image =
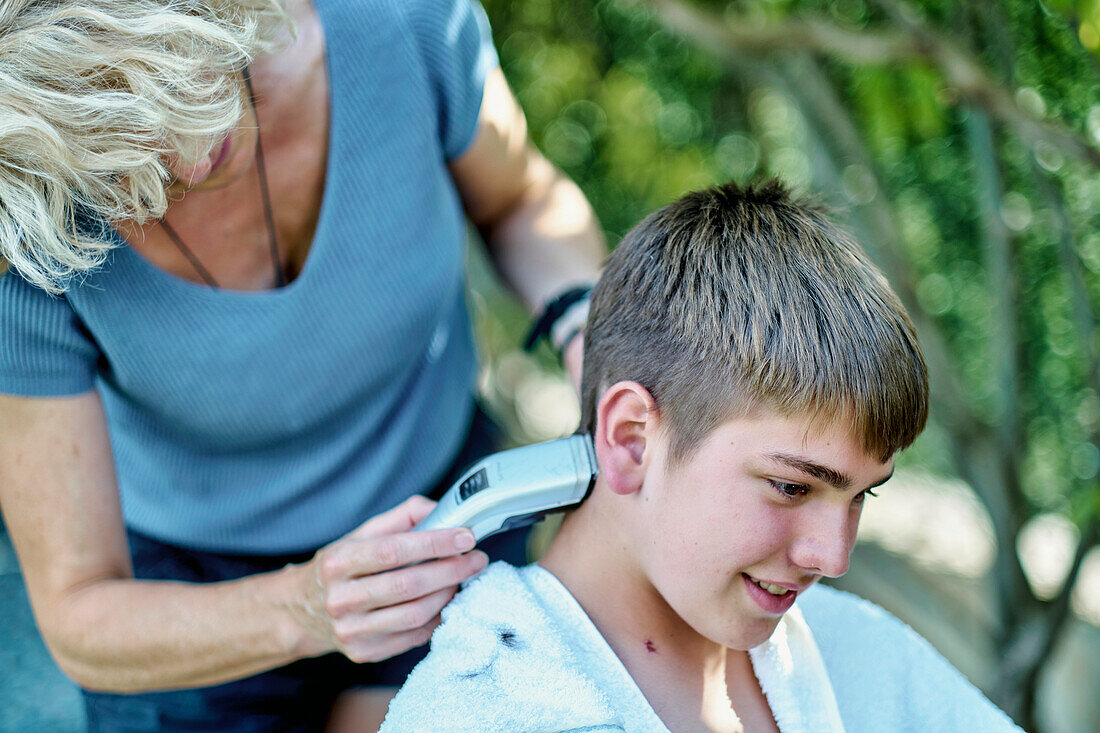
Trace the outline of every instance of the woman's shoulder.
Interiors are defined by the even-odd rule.
[[[98,349],[86,333],[66,296],[51,294],[25,280],[18,272],[10,269],[0,276],[0,393],[30,396],[56,396],[83,393],[93,388]]]
[[[391,2],[384,0],[321,0],[317,3],[330,13],[350,12],[355,13],[369,12],[376,25],[402,19],[441,24],[445,24],[448,19],[453,19],[475,10],[480,11],[482,6],[475,0],[401,0],[401,2]]]
[[[27,280],[14,268],[0,261],[0,311],[6,321],[16,320],[29,321],[40,315],[43,310],[52,311],[71,312],[71,306],[65,293],[51,293]]]

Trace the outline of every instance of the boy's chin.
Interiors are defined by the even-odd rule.
[[[749,623],[742,622],[735,628],[715,629],[713,634],[703,634],[710,640],[732,650],[747,651],[764,643],[772,636],[782,617],[775,617],[764,619],[757,619]]]

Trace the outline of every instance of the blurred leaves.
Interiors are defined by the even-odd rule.
[[[814,1],[673,3],[487,0],[504,69],[525,107],[535,143],[586,190],[614,242],[644,215],[688,190],[726,179],[777,174],[804,191],[820,191],[859,228],[858,215],[884,189],[897,224],[901,260],[911,276],[916,303],[946,340],[967,401],[983,423],[992,427],[1000,417],[990,364],[992,291],[982,254],[978,168],[965,132],[972,114],[992,115],[999,101],[983,98],[977,76],[995,85],[1021,119],[1036,120],[1094,150],[1100,135],[1100,90],[1094,61],[1074,27],[1097,14],[1098,2],[1007,3]],[[1020,345],[1019,392],[1025,425],[1050,425],[1037,433],[1059,450],[1027,450],[1028,477],[1059,475],[1087,481],[1077,446],[1089,431],[1076,417],[1087,378],[1092,350],[1083,348],[1073,323],[1066,273],[1058,257],[1058,205],[1076,233],[1087,233],[1075,247],[1091,302],[1100,297],[1100,236],[1095,235],[1100,181],[1087,153],[1076,159],[1032,129],[1023,136],[1011,116],[993,125],[999,203],[991,214],[1010,240]],[[802,53],[789,38],[810,38],[820,36],[810,48],[871,156],[866,161],[819,149],[829,125],[808,130],[797,73],[783,85],[784,58]],[[1052,491],[1049,481],[1026,480],[1021,486],[1035,510],[1068,509],[1069,485]],[[667,21],[666,13],[686,13],[713,21],[704,41]],[[1044,199],[1035,182],[1036,166],[1065,194],[1056,204]],[[833,187],[820,169],[823,155],[840,163]],[[862,34],[870,38],[868,53],[836,44]],[[798,30],[775,50],[761,47],[791,28]],[[967,101],[957,87],[959,78],[967,82],[977,101]],[[931,51],[921,36],[935,30],[939,38]],[[999,70],[1006,55],[1011,76]],[[964,71],[944,72],[950,62]],[[759,31],[755,44],[743,40]]]
[[[621,0],[485,0],[504,70],[528,114],[532,137],[545,153],[581,185],[596,209],[613,245],[639,219],[685,192],[724,180],[779,175],[799,190],[821,194],[879,261],[914,315],[928,354],[936,400],[930,431],[903,460],[956,472],[978,490],[997,528],[1001,642],[1008,659],[1023,660],[1012,635],[1026,627],[1034,648],[1034,617],[1047,619],[1039,650],[1048,649],[1062,621],[1054,617],[1073,580],[1072,572],[1051,602],[1033,596],[1015,556],[1016,539],[1032,518],[1059,514],[1079,527],[1078,560],[1095,540],[1100,507],[1100,359],[1095,316],[1100,306],[1100,6],[1100,0],[753,0],[688,2]],[[490,350],[508,351],[525,316],[514,310]],[[551,358],[531,363],[536,379],[553,371]],[[1027,661],[1005,685],[1027,684]]]

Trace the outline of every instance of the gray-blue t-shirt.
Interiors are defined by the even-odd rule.
[[[497,62],[484,12],[468,0],[313,0],[325,32],[330,108],[328,164],[320,216],[309,256],[299,277],[283,289],[258,292],[216,290],[164,273],[125,245],[113,249],[102,267],[72,285],[63,297],[50,297],[11,271],[0,277],[0,393],[54,397],[98,390],[106,410],[125,521],[133,529],[163,541],[206,550],[251,553],[289,553],[317,547],[438,481],[458,448],[471,414],[476,368],[466,306],[463,267],[465,215],[446,165],[473,142],[486,74]]]

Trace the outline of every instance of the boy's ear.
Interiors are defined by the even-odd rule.
[[[657,417],[655,400],[646,389],[636,382],[624,381],[615,384],[605,391],[597,407],[596,429],[593,440],[602,478],[616,494],[625,495],[641,489],[650,456]]]

